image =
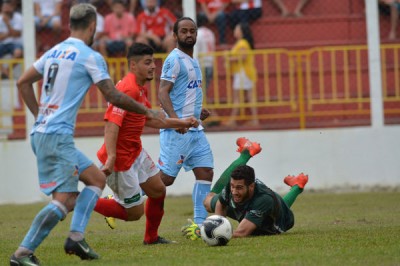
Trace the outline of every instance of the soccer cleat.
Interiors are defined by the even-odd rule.
[[[244,150],[248,150],[250,154],[252,157],[259,153],[262,149],[259,143],[253,142],[244,137],[240,137],[242,138],[238,138],[236,142],[238,146],[237,152],[241,152],[240,153]]]
[[[70,238],[68,237],[65,242],[64,247],[64,249],[66,253],[72,255],[72,254],[77,256],[81,258],[81,260],[88,260],[99,259],[99,255],[95,253],[93,249],[86,243],[85,239],[84,239],[80,241],[74,241]]]
[[[40,265],[40,263],[37,257],[33,254],[28,255],[20,258],[16,258],[14,254],[13,254],[10,259],[10,266],[33,266]]]
[[[111,229],[115,229],[117,225],[116,224],[116,219],[113,217],[104,217],[107,224]],[[113,196],[112,195],[108,195],[104,198],[109,199],[113,199]]]
[[[172,244],[177,242],[175,241],[168,240],[162,237],[158,236],[157,240],[153,242],[149,243],[150,242],[143,241],[143,244],[146,245],[161,244]]]
[[[284,178],[284,183],[292,187],[296,185],[298,185],[299,188],[304,189],[305,186],[308,181],[308,176],[302,173],[297,176],[293,176],[289,175],[288,176]]]

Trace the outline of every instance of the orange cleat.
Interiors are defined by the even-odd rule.
[[[308,176],[302,173],[297,176],[293,176],[289,175],[288,176],[284,178],[284,183],[291,187],[292,187],[298,184],[299,188],[304,189],[304,188],[308,181]]]
[[[236,142],[238,146],[237,152],[241,152],[240,153],[244,150],[248,150],[250,154],[252,157],[261,152],[262,149],[259,143],[253,142],[244,137],[240,137],[242,138],[238,138]]]

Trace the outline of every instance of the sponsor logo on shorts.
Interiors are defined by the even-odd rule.
[[[129,198],[125,198],[124,201],[125,204],[129,204],[132,203],[137,202],[139,201],[141,197],[140,193],[136,194],[133,197]]]
[[[180,159],[175,163],[179,165],[182,164],[183,164],[185,157],[182,155],[180,155]]]
[[[76,164],[75,166],[75,169],[73,173],[73,176],[78,176],[79,172],[79,168]]]

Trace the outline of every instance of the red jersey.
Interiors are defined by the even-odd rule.
[[[168,9],[164,8],[156,8],[155,12],[151,13],[147,10],[145,10],[138,15],[137,20],[137,32],[140,33],[148,32],[152,33],[157,36],[162,37],[172,32],[173,26],[177,19]]]
[[[197,0],[198,3],[202,4],[202,3],[206,4],[207,8],[209,12],[213,13],[219,9],[225,4],[228,4],[232,1],[228,0]]]
[[[116,152],[116,160],[114,168],[114,171],[125,171],[129,170],[131,166],[142,150],[141,136],[146,120],[145,115],[135,113],[126,111],[110,104],[109,105],[104,116],[104,120],[115,124],[120,127],[117,141]],[[147,88],[137,85],[135,75],[129,72],[116,86],[118,90],[126,94],[138,102],[151,109],[151,105],[147,98]],[[98,158],[102,164],[105,164],[107,157],[107,151],[104,143],[97,153]]]

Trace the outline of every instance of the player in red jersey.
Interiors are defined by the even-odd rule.
[[[146,151],[142,148],[141,137],[144,126],[156,128],[166,128],[197,127],[200,123],[193,117],[182,119],[168,118],[163,122],[147,119],[144,115],[129,113],[113,105],[109,105],[105,114],[105,132],[104,143],[97,154],[102,165],[101,169],[107,176],[107,184],[114,192],[113,197],[102,198],[97,201],[95,211],[105,216],[107,222],[111,228],[115,227],[114,218],[130,221],[139,220],[145,211],[146,217],[146,227],[144,239],[144,244],[164,244],[172,242],[158,236],[158,229],[164,213],[163,204],[166,192],[166,188],[160,177],[160,172]],[[115,86],[121,91],[149,108],[151,107],[150,103],[147,98],[147,90],[144,86],[146,82],[152,80],[154,76],[155,66],[153,55],[153,50],[150,46],[140,43],[136,43],[130,47],[127,57],[129,66],[129,73]],[[144,207],[144,197],[142,190],[147,194],[148,198]]]
[[[137,29],[138,37],[136,38],[136,42],[141,42],[149,45],[153,47],[156,52],[169,52],[175,48],[176,44],[172,34],[172,30],[173,26],[177,19],[174,14],[167,9],[162,7],[157,7],[157,0],[146,0],[146,6],[144,10],[138,15],[137,20]]]

